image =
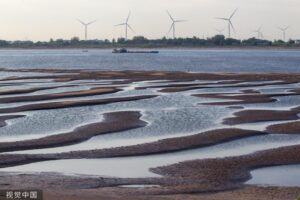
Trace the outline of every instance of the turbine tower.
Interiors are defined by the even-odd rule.
[[[125,38],[127,41],[128,37],[128,27],[133,33],[134,31],[130,25],[129,26],[129,22],[128,24],[131,14],[131,12],[129,12],[128,16],[125,22],[120,24],[114,25],[117,26],[125,26]]]
[[[85,40],[89,39],[88,38],[88,26],[96,22],[96,20],[92,21],[88,23],[86,23],[78,19],[78,20],[85,28]]]
[[[263,39],[264,37],[262,31],[262,27],[261,25],[258,29],[253,31],[255,33],[257,33],[257,39]]]
[[[217,19],[222,20],[228,22],[228,36],[230,39],[231,35],[231,27],[235,33],[235,29],[233,25],[232,21],[231,21],[238,9],[236,9],[230,16],[229,18],[219,18],[219,17],[215,19]]]
[[[283,35],[283,41],[287,40],[286,39],[286,32],[289,28],[289,26],[288,26],[284,28],[280,27],[277,28],[282,31]]]
[[[167,34],[168,35],[173,29],[173,39],[177,38],[176,37],[176,26],[175,28],[176,24],[176,23],[185,22],[188,20],[175,20],[169,12],[170,11],[166,11],[172,22],[171,26]]]

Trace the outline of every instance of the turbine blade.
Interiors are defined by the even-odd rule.
[[[89,25],[90,25],[96,22],[98,20],[93,20],[95,21],[92,21],[86,24]]]
[[[131,31],[135,33],[135,32],[129,24],[127,24],[128,27]]]
[[[232,18],[236,13],[238,9],[239,8],[235,9],[235,10],[232,14],[229,19],[233,19]]]
[[[167,9],[166,11],[167,13],[170,18],[173,22],[175,21]]]
[[[216,19],[228,21],[230,19],[225,18],[221,18],[217,17]]]
[[[78,19],[76,20],[80,22],[78,23],[81,23],[83,25],[88,25],[82,21]]]
[[[126,22],[127,24],[131,15],[131,11],[129,11],[128,18],[127,16]]]
[[[277,27],[279,30],[284,31],[284,29],[280,27]]]
[[[175,20],[177,21],[173,21],[176,22],[187,22],[189,20]]]
[[[116,26],[122,26],[126,25],[126,23],[123,23],[115,25]]]

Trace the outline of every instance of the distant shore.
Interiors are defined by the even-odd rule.
[[[213,48],[224,48],[228,49],[235,48],[247,48],[245,49],[252,48],[277,48],[285,48],[300,49],[300,41],[298,40],[289,39],[288,41],[279,39],[274,41],[263,39],[259,39],[254,37],[246,39],[227,38],[223,35],[217,35],[207,38],[192,37],[180,38],[166,38],[166,37],[154,39],[149,39],[143,36],[136,36],[131,39],[120,38],[108,39],[98,39],[82,40],[78,37],[74,37],[70,39],[51,39],[48,41],[32,41],[28,40],[24,41],[12,41],[0,40],[0,48],[23,48],[27,49],[52,48],[56,49],[67,48],[80,48],[89,49],[98,48],[103,49],[110,48],[108,49],[119,48],[149,48],[153,49],[172,48],[176,49],[181,48],[195,48],[200,49]]]
[[[245,47],[241,46],[231,46],[215,47],[191,47],[187,46],[183,47],[178,46],[178,47],[150,47],[143,47],[134,46],[130,47],[125,47],[128,49],[145,49],[166,50],[273,50],[296,50],[300,50],[300,46],[298,47],[283,47],[267,46],[269,47],[263,46],[249,46]],[[100,47],[102,48],[96,47],[71,47],[65,48],[53,47],[43,47],[37,48],[39,47],[31,48],[20,48],[22,47],[16,48],[10,48],[12,47],[6,48],[1,48],[0,46],[0,51],[7,50],[112,50],[116,48],[126,48],[124,47]]]

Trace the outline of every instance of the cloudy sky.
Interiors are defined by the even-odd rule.
[[[24,39],[37,40],[45,40],[61,38],[68,39],[74,36],[84,37],[83,27],[76,20],[77,18],[86,21],[97,19],[97,23],[93,24],[89,29],[89,38],[107,39],[117,38],[125,35],[123,27],[114,27],[115,24],[122,23],[131,9],[132,15],[130,23],[136,33],[129,33],[130,37],[137,35],[143,35],[149,38],[160,38],[167,34],[171,22],[166,13],[168,9],[176,19],[185,19],[189,22],[178,24],[177,29],[177,36],[188,37],[194,36],[201,37],[207,37],[216,34],[215,28],[222,29],[226,23],[216,20],[215,17],[227,17],[232,13],[234,9],[240,8],[233,19],[236,30],[235,38],[246,38],[254,36],[253,30],[257,29],[261,24],[263,27],[263,33],[267,39],[273,39],[282,37],[282,33],[276,28],[279,26],[289,26],[291,27],[287,33],[287,38],[296,38],[300,39],[300,0],[0,0],[0,8],[1,12],[0,25],[0,38],[8,40]]]

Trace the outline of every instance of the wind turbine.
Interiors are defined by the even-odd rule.
[[[258,29],[253,31],[255,33],[257,33],[257,39],[263,39],[264,37],[262,31],[262,27],[261,25]]]
[[[78,20],[85,28],[85,40],[87,40],[88,36],[88,26],[96,22],[96,20],[92,21],[88,23],[86,23],[78,19]]]
[[[167,34],[169,34],[173,29],[173,39],[177,38],[176,37],[176,26],[175,28],[176,24],[176,23],[185,22],[188,20],[175,20],[169,12],[168,10],[166,11],[172,22],[171,26]]]
[[[230,16],[229,18],[219,18],[219,17],[215,19],[223,20],[228,22],[228,36],[230,39],[231,35],[231,27],[235,33],[235,29],[233,25],[232,21],[231,21],[238,9],[236,9]]]
[[[286,37],[286,32],[289,28],[289,26],[288,26],[284,28],[280,27],[277,28],[282,31],[283,35],[283,41],[285,41]]]
[[[125,26],[125,37],[126,41],[128,37],[128,27],[133,33],[134,31],[130,25],[129,26],[129,22],[128,24],[131,14],[131,12],[129,12],[128,16],[125,22],[126,23],[123,23],[115,25],[116,26]]]
[[[225,27],[221,29],[215,29],[218,33],[219,35],[223,35],[223,31],[225,30]]]

